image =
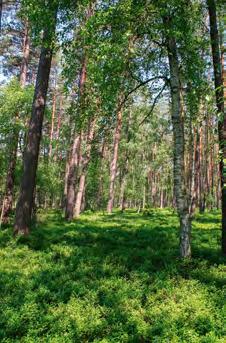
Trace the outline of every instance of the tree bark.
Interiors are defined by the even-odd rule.
[[[2,16],[3,4],[3,0],[0,0],[0,32],[1,34],[2,24]]]
[[[115,132],[114,139],[114,143],[113,154],[110,167],[110,179],[109,194],[109,198],[107,207],[107,211],[109,214],[112,213],[113,206],[114,202],[114,188],[117,170],[118,152],[121,135],[122,123],[122,113],[121,108],[117,113],[117,119]]]
[[[82,134],[83,133],[77,133],[75,130],[73,143],[70,156],[69,157],[68,168],[67,187],[67,191],[65,211],[65,219],[69,221],[73,219],[74,215],[75,197],[76,169],[78,168],[81,142]],[[79,97],[78,101],[80,104],[84,91],[84,90],[87,74],[86,76],[87,62],[86,57],[84,57],[81,70],[79,84]]]
[[[49,46],[46,47],[47,43],[47,37],[51,37],[46,29],[43,36],[43,46],[41,50],[34,94],[31,117],[29,125],[27,144],[23,162],[23,172],[19,197],[17,204],[14,231],[15,234],[28,234],[31,220],[36,179],[36,173],[38,164],[38,160],[44,113],[45,106],[48,87],[49,77],[51,67],[52,53],[52,48]]]
[[[79,217],[81,210],[82,202],[83,196],[84,198],[85,184],[87,171],[91,156],[92,140],[93,142],[95,125],[96,121],[95,118],[91,120],[90,121],[89,126],[87,134],[87,138],[86,143],[87,143],[86,150],[86,154],[87,155],[82,158],[82,168],[81,174],[79,180],[79,184],[74,210],[74,217],[77,218]]]
[[[26,20],[25,25],[24,33],[23,46],[23,57],[21,65],[20,74],[20,83],[23,88],[26,84],[28,67],[28,66],[30,50],[30,44],[29,29],[28,20]]]
[[[13,204],[13,197],[14,185],[15,173],[17,158],[17,150],[18,146],[19,132],[18,128],[15,128],[12,135],[10,145],[11,145],[9,155],[9,161],[6,179],[5,194],[3,201],[2,211],[1,215],[2,223],[6,225],[9,221],[9,216],[12,210]],[[23,56],[20,71],[20,84],[23,89],[26,84],[28,65],[30,46],[29,31],[28,22],[26,19],[24,31],[23,48]],[[15,118],[17,121],[19,114]]]
[[[180,91],[180,86],[179,63],[177,53],[176,39],[173,36],[166,34],[166,41],[168,54],[170,73],[171,104],[171,111],[173,128],[174,150],[174,191],[176,199],[176,206],[180,221],[180,254],[182,258],[187,258],[191,256],[191,245],[190,241],[191,227],[191,218],[189,212],[188,201],[185,186],[185,176],[184,153],[184,148],[185,144],[184,139],[184,124],[182,114],[182,109]],[[167,30],[170,23],[170,18],[168,17],[163,20]]]
[[[54,130],[55,119],[56,105],[56,90],[54,90],[52,102],[52,110],[51,121],[50,136],[49,153],[49,158],[53,157],[52,156],[52,152],[53,148],[52,144],[53,142]]]
[[[67,178],[67,187],[66,198],[65,215],[65,219],[69,221],[73,219],[74,210],[75,198],[75,189],[76,177],[75,173],[79,163],[79,158],[81,139],[81,135],[77,135],[74,139],[69,161],[68,163]]]
[[[61,94],[60,99],[59,109],[57,119],[56,140],[56,150],[54,156],[54,162],[56,162],[58,157],[59,141],[60,136],[61,122],[62,113],[63,105],[63,97]]]
[[[224,142],[226,138],[226,115],[224,112],[224,94],[222,72],[222,65],[220,47],[220,40],[218,30],[216,5],[215,0],[207,0],[208,9],[209,13],[210,25],[210,33],[212,53],[215,86],[216,102],[217,109],[220,116],[224,115],[224,119],[222,123],[221,118],[218,123],[218,130],[220,153],[220,162],[219,164],[221,180],[222,204],[222,252],[226,255],[226,189],[225,185],[226,181],[224,175],[223,158],[226,159],[226,150]]]

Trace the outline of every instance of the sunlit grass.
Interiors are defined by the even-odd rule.
[[[0,341],[5,342],[139,342],[225,342],[223,319],[224,293],[224,261],[220,254],[220,217],[218,213],[199,214],[193,224],[193,259],[189,261],[181,261],[178,257],[178,221],[176,215],[170,210],[157,210],[145,215],[130,211],[123,214],[116,212],[109,216],[102,213],[86,213],[78,220],[72,223],[66,223],[58,212],[50,212],[46,215],[40,214],[38,223],[29,237],[12,238],[10,228],[1,232],[0,269],[0,302],[1,306],[0,321]]]

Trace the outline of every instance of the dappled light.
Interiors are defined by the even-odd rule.
[[[63,221],[60,212],[41,213],[39,222],[28,238],[23,236],[12,239],[7,230],[1,232],[1,291],[2,299],[0,336],[2,341],[7,338],[7,342],[23,341],[30,342],[41,341],[47,337],[55,342],[124,342],[175,341],[204,342],[202,341],[223,342],[223,309],[224,300],[222,287],[225,280],[223,260],[219,255],[218,240],[220,236],[220,217],[217,212],[198,216],[194,222],[193,235],[194,258],[188,261],[178,260],[178,220],[171,210],[158,210],[152,215],[145,215],[130,211],[123,213],[115,212],[110,216],[99,213],[82,215],[80,219],[70,223]]]

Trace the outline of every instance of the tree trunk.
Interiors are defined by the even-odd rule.
[[[81,135],[79,135],[74,138],[74,140],[68,164],[67,177],[67,187],[66,198],[65,215],[65,219],[69,221],[73,219],[74,206],[75,202],[75,189],[76,177],[75,173],[78,166],[81,140]]]
[[[103,176],[104,172],[103,167],[103,163],[105,159],[106,151],[106,141],[104,136],[102,143],[100,151],[100,166],[99,173],[98,186],[97,199],[96,204],[97,202],[97,208],[99,209],[101,208],[102,210],[103,200],[103,193],[104,185],[103,187],[104,182],[104,178]]]
[[[216,5],[215,0],[207,0],[208,9],[209,13],[210,25],[210,33],[212,53],[213,64],[214,72],[215,88],[216,98],[216,104],[219,116],[221,116],[224,114],[224,121],[219,120],[218,125],[219,144],[220,150],[220,162],[219,164],[221,180],[222,196],[222,252],[226,255],[226,187],[224,186],[225,178],[223,174],[223,158],[226,158],[226,150],[224,142],[224,139],[226,139],[226,115],[224,112],[224,93],[223,86],[221,58],[220,47],[220,42],[218,30],[217,20]]]
[[[83,196],[84,198],[85,183],[88,166],[90,161],[91,155],[92,142],[94,137],[94,132],[96,120],[95,118],[91,120],[90,121],[89,126],[87,134],[87,139],[86,141],[87,145],[86,150],[86,154],[87,155],[82,158],[82,169],[81,174],[79,180],[79,184],[74,210],[74,217],[77,218],[79,217],[81,210],[82,202]]]
[[[76,197],[76,200],[74,212],[74,217],[77,218],[79,217],[81,209],[82,201],[84,193],[85,185],[86,175],[85,171],[83,171],[79,179],[79,185]]]
[[[58,110],[57,122],[56,139],[56,150],[54,156],[54,161],[56,162],[58,157],[59,141],[61,125],[61,121],[63,105],[63,97],[61,94],[60,98],[59,111]]]
[[[185,177],[184,154],[184,124],[182,114],[182,110],[180,92],[179,61],[178,63],[177,48],[175,38],[166,34],[166,41],[168,54],[170,73],[171,103],[172,101],[171,108],[173,129],[174,147],[174,194],[175,192],[177,210],[180,221],[180,253],[182,258],[191,257],[191,252],[190,236],[191,228],[191,218],[189,213],[188,202],[185,186]],[[164,18],[164,23],[167,30],[170,23],[170,18]]]
[[[126,175],[123,175],[122,178],[120,186],[120,210],[123,212],[126,208],[126,199],[125,195],[126,181]]]
[[[115,133],[114,138],[114,142],[113,155],[110,167],[110,181],[109,194],[109,198],[107,207],[107,211],[109,214],[112,213],[113,206],[114,202],[114,188],[117,170],[118,151],[119,147],[120,140],[121,136],[122,122],[122,112],[120,108],[117,113],[117,119]]]
[[[0,0],[0,32],[1,34],[2,22],[2,14],[3,4],[3,0]]]
[[[11,145],[10,160],[9,162],[6,180],[6,187],[5,196],[3,200],[2,211],[1,218],[1,222],[4,224],[8,224],[9,220],[9,216],[12,210],[13,198],[14,181],[15,177],[15,172],[17,156],[18,136],[18,131],[16,128],[13,134]]]
[[[17,150],[18,146],[19,132],[18,128],[15,128],[10,142],[11,146],[9,154],[9,161],[6,180],[5,195],[3,201],[2,211],[1,216],[3,225],[9,223],[9,216],[12,210],[13,204],[13,193],[14,187],[15,171],[17,159]],[[26,84],[28,64],[30,47],[29,30],[28,26],[28,22],[26,19],[24,31],[23,48],[23,56],[20,71],[20,84],[23,89]],[[17,115],[15,119],[18,119],[19,115]]]
[[[82,133],[76,133],[76,130],[74,134],[74,139],[72,147],[70,156],[69,157],[68,168],[67,189],[66,204],[65,215],[65,219],[69,221],[73,220],[74,214],[75,198],[76,170],[78,167],[81,142]],[[86,74],[87,64],[86,57],[84,57],[81,70],[79,84],[79,98],[78,102],[80,103],[84,92],[84,88],[86,80]]]
[[[30,50],[30,44],[29,31],[28,20],[26,20],[25,25],[24,33],[23,46],[23,57],[21,65],[20,74],[20,83],[23,88],[26,84],[28,67],[28,66]]]
[[[192,168],[193,170],[192,180],[191,191],[191,196],[190,213],[193,214],[197,205],[197,202],[199,194],[200,171],[200,158],[199,160],[200,148],[199,144],[200,140],[199,133],[199,128],[195,129],[194,130],[194,156],[193,161],[194,167]]]
[[[28,234],[31,221],[32,210],[33,206],[34,192],[36,180],[36,173],[38,164],[38,160],[44,113],[45,106],[48,87],[49,77],[51,67],[52,53],[52,48],[46,46],[47,42],[46,40],[49,36],[49,32],[45,30],[43,37],[43,46],[41,50],[34,94],[31,119],[29,125],[27,144],[23,162],[23,172],[19,197],[16,209],[16,213],[14,231],[15,234]]]
[[[54,132],[55,117],[56,107],[56,90],[54,90],[53,98],[52,103],[52,108],[51,123],[50,136],[49,153],[49,158],[53,157],[52,156],[52,147]]]

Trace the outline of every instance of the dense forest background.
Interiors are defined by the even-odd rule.
[[[223,206],[222,200],[223,108],[223,83],[222,72],[224,43],[223,3],[219,3],[216,13],[216,2],[182,1],[161,2],[129,1],[95,2],[53,1],[48,3],[26,1],[18,2],[5,1],[1,17],[2,82],[0,102],[1,114],[1,184],[2,223],[7,223],[12,209],[17,205],[15,231],[28,233],[31,219],[39,208],[65,208],[65,219],[72,220],[85,210],[106,210],[111,214],[113,207],[135,208],[139,211],[154,207],[176,207],[179,215],[184,238],[184,255],[190,255],[189,240],[191,221],[195,208],[202,212]]]
[[[212,263],[220,263],[226,251],[226,190],[224,186],[226,151],[225,143],[226,121],[224,106],[224,77],[226,33],[225,5],[223,0],[77,0],[2,0],[0,4],[0,204],[1,213],[0,222],[3,244],[26,244],[34,250],[45,249],[54,232],[57,245],[62,237],[61,228],[78,230],[91,245],[99,236],[96,224],[104,228],[103,244],[108,247],[108,231],[105,221],[112,222],[116,230],[121,225],[124,233],[115,234],[115,244],[132,244],[127,249],[136,249],[136,242],[146,241],[150,249],[156,249],[161,258],[151,253],[154,274],[164,259],[176,262],[179,256],[183,258],[176,267],[177,273],[182,268],[186,278],[186,270],[201,270],[201,259],[209,254]],[[165,333],[139,334],[132,340],[119,336],[103,340],[91,330],[86,333],[81,326],[77,333],[58,342],[223,342],[223,334],[215,317],[211,329],[192,335],[179,333],[170,335],[168,325]],[[22,333],[6,326],[3,318],[2,326],[6,328],[0,334],[4,342],[17,341],[31,342],[37,333]],[[130,223],[134,229],[153,224],[156,231],[138,238],[135,233],[127,237]],[[164,252],[171,248],[169,228],[176,228],[172,238],[175,243],[175,254],[166,256]],[[216,230],[204,237],[197,234],[197,226]],[[125,250],[122,255],[129,260],[126,268],[131,268],[129,250]],[[215,253],[210,253],[212,239],[215,243]],[[144,253],[142,263],[146,273],[144,261],[150,257]],[[58,255],[66,257],[68,252],[62,250]],[[132,263],[139,263],[139,255]],[[197,262],[191,262],[191,257],[195,257]],[[202,338],[210,331],[209,338]],[[27,257],[35,260],[34,254]],[[203,299],[203,312],[206,303]],[[218,337],[213,328],[219,331]],[[65,275],[71,275],[68,269]],[[46,338],[48,342],[57,342]]]

